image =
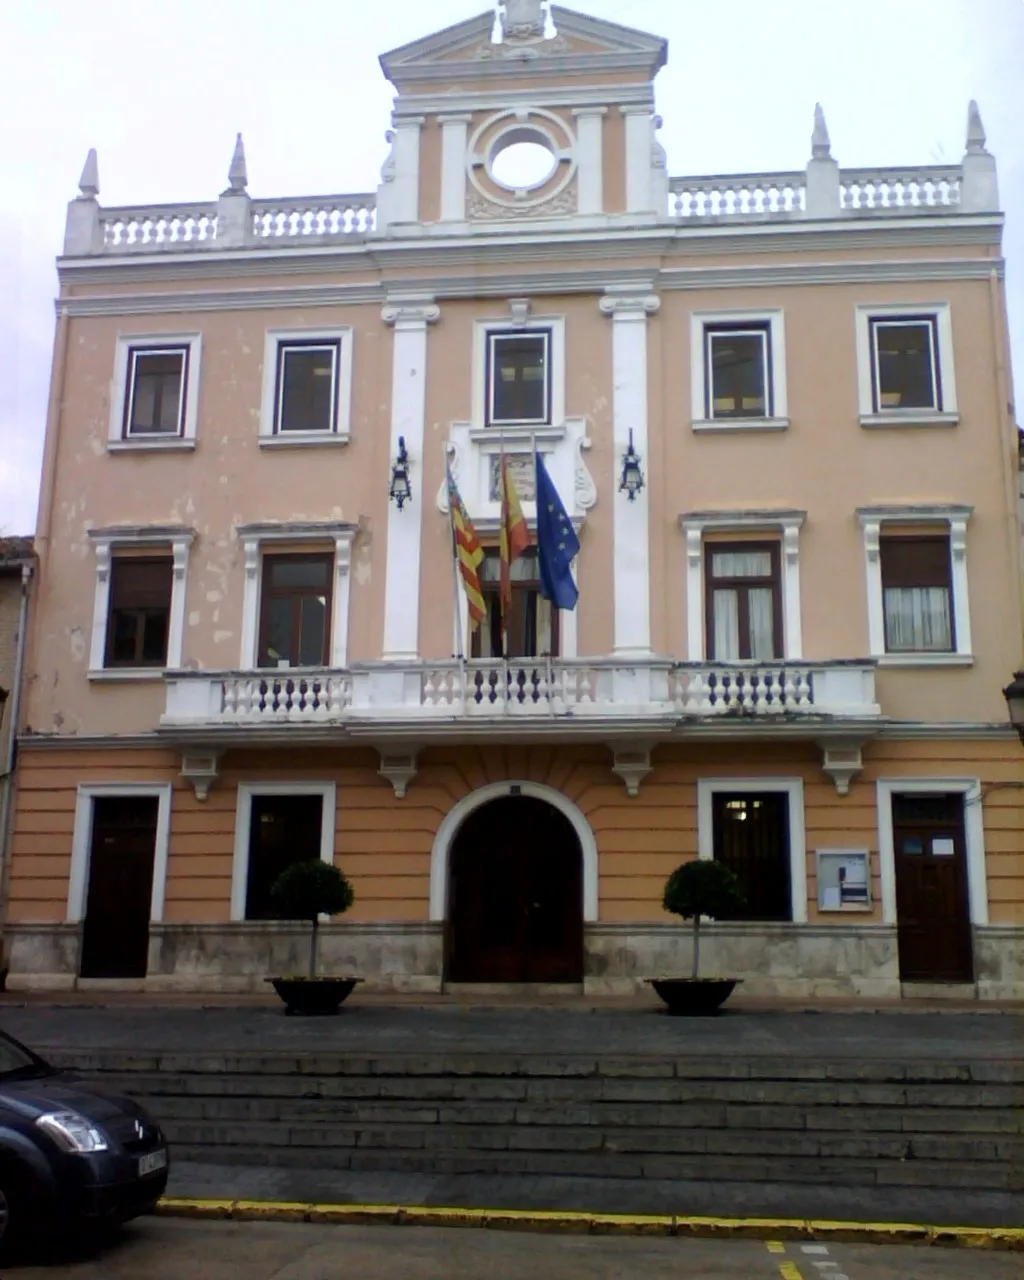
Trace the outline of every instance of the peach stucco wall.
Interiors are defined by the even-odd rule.
[[[61,921],[66,909],[76,787],[81,783],[174,782],[165,917],[170,923],[228,920],[238,782],[334,780],[337,784],[335,859],[352,881],[357,897],[350,919],[372,921],[424,920],[428,917],[430,853],[440,822],[458,800],[485,784],[511,778],[553,785],[579,807],[596,836],[599,862],[599,919],[608,922],[664,920],[660,902],[664,881],[674,867],[697,854],[696,782],[699,777],[802,777],[804,785],[809,917],[818,919],[815,850],[824,846],[871,849],[875,910],[852,920],[879,919],[878,837],[875,781],[879,778],[981,778],[989,906],[992,924],[1024,923],[1024,857],[1018,840],[1024,817],[1021,795],[1019,743],[1002,741],[875,742],[865,750],[865,768],[842,798],[822,772],[812,745],[702,744],[660,746],[653,755],[654,769],[635,800],[627,797],[605,747],[525,746],[437,747],[421,753],[418,775],[401,801],[377,774],[378,756],[370,750],[231,751],[223,760],[221,777],[204,803],[178,775],[179,758],[167,751],[30,749],[23,751],[14,832],[10,918],[19,922]],[[850,915],[820,917],[840,928]]]

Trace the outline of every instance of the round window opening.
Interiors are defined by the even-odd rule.
[[[490,169],[493,179],[510,190],[528,190],[538,188],[548,181],[555,171],[558,162],[548,145],[536,139],[538,135],[532,134],[528,141],[522,138],[509,140],[492,158]]]

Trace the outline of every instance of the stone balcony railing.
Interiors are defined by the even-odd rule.
[[[876,699],[873,661],[791,662],[768,664],[690,664],[658,659],[632,663],[610,659],[536,659],[518,660],[461,660],[367,664],[346,670],[286,670],[239,673],[174,673],[167,676],[166,708],[160,726],[167,730],[310,727],[325,726],[430,730],[430,726],[562,721],[597,727],[639,722],[670,729],[677,724],[734,718],[760,722],[824,718],[849,721],[874,720],[881,715]]]

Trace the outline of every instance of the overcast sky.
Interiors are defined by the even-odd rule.
[[[299,0],[102,0],[1,0],[0,75],[0,533],[33,532],[53,335],[54,260],[62,241],[64,216],[89,146],[98,148],[102,205],[211,199],[224,187],[236,130],[245,133],[251,194],[261,197],[374,190],[383,159],[392,93],[375,61],[379,53],[486,10],[488,0]],[[976,96],[999,168],[1017,380],[1024,374],[1024,0],[578,0],[567,7],[655,32],[669,39],[669,65],[657,79],[657,97],[671,174],[688,175],[800,168],[808,157],[814,102],[823,102],[837,160],[847,166],[957,162],[963,154],[967,101]]]

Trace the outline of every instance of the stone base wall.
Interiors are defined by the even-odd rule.
[[[8,925],[6,934],[11,960],[9,990],[65,990],[77,988],[226,993],[263,991],[267,975],[307,971],[310,929],[298,923],[249,922],[229,924],[155,925],[151,928],[148,975],[141,980],[85,980],[78,978],[81,926],[64,924]],[[786,998],[901,997],[896,928],[878,925],[709,924],[701,930],[701,974],[743,978],[744,995]],[[361,975],[369,991],[436,992],[443,990],[443,926],[435,923],[349,923],[322,926],[318,968],[324,973]],[[629,995],[650,976],[688,976],[692,960],[692,931],[686,926],[653,923],[603,924],[586,925],[584,993],[591,995]],[[1024,1000],[1024,927],[988,926],[975,929],[976,994],[980,1000]]]

